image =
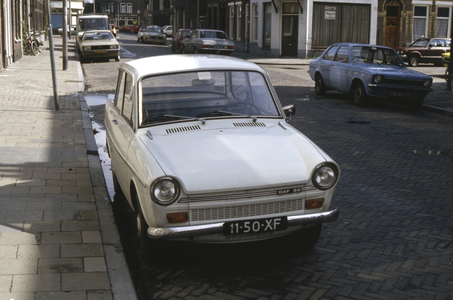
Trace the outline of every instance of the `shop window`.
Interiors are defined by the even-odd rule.
[[[428,13],[428,7],[426,6],[415,6],[414,9],[413,30],[413,41],[418,40],[416,39],[427,37]]]

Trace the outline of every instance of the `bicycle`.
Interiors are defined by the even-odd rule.
[[[32,31],[31,30],[27,38],[27,44],[32,55],[33,54],[35,56],[39,54],[42,51],[43,47],[43,43],[39,41],[36,37],[37,33],[36,33]]]

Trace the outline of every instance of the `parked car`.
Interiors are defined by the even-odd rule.
[[[221,54],[230,55],[234,50],[234,41],[229,40],[225,32],[219,30],[201,29],[194,29],[188,38],[183,40],[183,53],[200,53],[202,52],[214,54]]]
[[[138,33],[140,29],[140,26],[138,25],[130,25],[126,26],[123,30],[124,32],[129,33]]]
[[[145,43],[151,43],[166,44],[166,35],[163,31],[161,27],[153,25],[151,26],[147,26],[145,31],[142,32],[141,40]]]
[[[117,31],[122,32],[124,32],[126,27],[128,26],[126,25],[121,25],[117,27]]]
[[[70,35],[75,35],[77,34],[76,27],[75,25],[70,25],[72,26],[67,25],[68,30],[70,33]],[[58,28],[57,29],[57,33],[58,35],[62,35],[62,27]]]
[[[191,29],[179,29],[177,33],[175,35],[172,40],[172,52],[179,51],[177,52],[182,52],[182,41],[188,37],[192,31]]]
[[[149,252],[161,240],[171,240],[206,243],[230,243],[263,240],[292,234],[301,245],[312,246],[318,241],[324,222],[335,221],[339,215],[338,209],[329,209],[340,172],[338,165],[324,152],[305,136],[287,122],[295,112],[295,105],[282,106],[267,74],[261,67],[244,60],[213,55],[193,56],[166,55],[143,58],[123,63],[120,68],[115,98],[106,102],[105,118],[107,149],[110,156],[116,196],[115,201],[127,200],[136,214],[138,234],[144,259],[149,261],[160,257]]]
[[[168,36],[172,36],[173,34],[173,26],[169,25],[164,26],[162,28],[164,33]]]
[[[422,38],[417,40],[407,47],[396,48],[396,50],[404,61],[409,63],[410,66],[415,67],[419,65],[419,63],[442,63],[442,54],[450,50],[450,46],[451,38]]]
[[[355,105],[364,105],[370,97],[382,100],[393,101],[401,101],[412,108],[420,108],[426,95],[431,91],[432,77],[416,71],[408,69],[395,50],[387,47],[364,44],[339,43],[331,45],[321,56],[311,61],[309,65],[309,74],[315,82],[315,91],[317,95],[324,95],[328,89],[348,93]]]
[[[120,59],[120,46],[117,40],[109,30],[99,30],[95,31],[86,31],[82,36],[81,41],[79,44],[79,52],[83,60],[90,58],[113,58],[117,61],[121,60]]]

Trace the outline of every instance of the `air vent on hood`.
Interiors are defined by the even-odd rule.
[[[263,123],[257,122],[243,122],[239,123],[234,123],[232,124],[236,127],[265,127],[267,126]]]
[[[197,125],[195,126],[188,126],[180,127],[170,128],[166,130],[167,134],[171,134],[176,133],[186,132],[198,130],[201,130],[201,127]]]

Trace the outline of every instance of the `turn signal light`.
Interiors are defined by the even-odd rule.
[[[169,223],[178,223],[187,222],[188,220],[188,213],[186,212],[180,212],[176,213],[168,213],[167,215],[167,219]]]
[[[317,199],[310,199],[305,201],[305,209],[309,209],[320,208],[323,206],[324,198],[321,198]]]

